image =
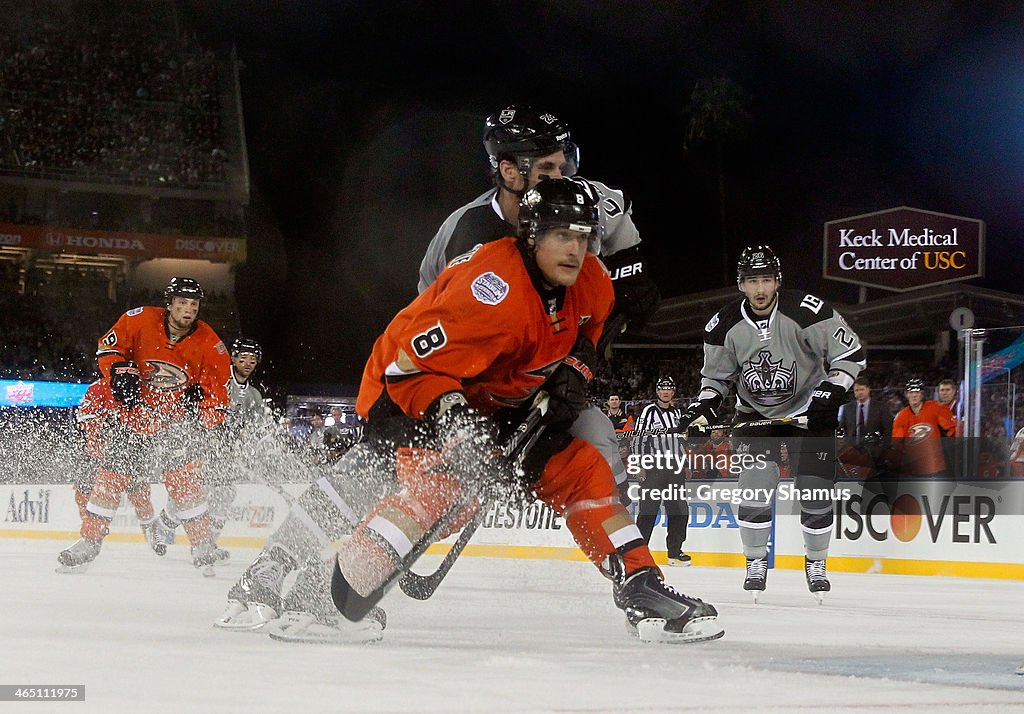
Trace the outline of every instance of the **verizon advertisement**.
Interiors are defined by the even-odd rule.
[[[895,291],[906,291],[930,285],[966,280],[984,275],[984,221],[906,207],[885,210],[826,222],[824,229],[824,276],[831,279]]]
[[[931,481],[872,484],[859,481],[839,481],[829,495],[834,497],[835,516],[830,547],[830,570],[845,571],[1024,579],[1024,479],[992,480],[979,482]],[[515,547],[514,557],[584,560],[562,518],[544,504],[492,503],[466,554],[509,556],[505,548]],[[700,565],[743,566],[739,528],[739,504],[749,497],[734,479],[705,482],[687,481],[692,499],[685,548]],[[21,538],[75,540],[81,523],[70,484],[0,484],[0,540]],[[240,484],[226,522],[222,543],[229,547],[261,547],[289,513],[289,504],[308,484],[282,484],[288,499],[260,484]],[[779,567],[802,567],[804,550],[799,501],[792,482],[784,482],[770,495],[777,515],[769,539]],[[124,498],[110,527],[113,539],[143,543],[135,511]],[[666,530],[660,522],[652,537],[651,548],[664,554]],[[163,486],[153,485],[153,504],[158,510],[167,499]]]
[[[170,258],[207,260],[213,262],[245,263],[246,257],[246,240],[241,238],[201,237],[156,234],[128,233],[26,225],[0,224],[0,246],[6,246],[39,250],[55,253],[82,254],[112,254],[143,258]]]

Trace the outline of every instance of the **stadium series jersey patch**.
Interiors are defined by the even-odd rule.
[[[509,292],[509,286],[506,282],[493,272],[487,272],[477,277],[472,283],[471,288],[473,295],[479,302],[490,305],[496,305],[502,302]]]

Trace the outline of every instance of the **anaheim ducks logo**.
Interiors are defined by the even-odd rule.
[[[908,434],[908,442],[911,444],[919,443],[931,437],[934,432],[934,426],[928,423],[917,423],[910,427]]]
[[[549,378],[564,360],[560,359],[540,367],[522,372],[522,375],[537,382],[536,386],[522,386],[517,389],[521,392],[520,396],[501,395],[492,392],[489,396],[493,402],[507,407],[516,407],[522,405],[534,397],[537,387]]]
[[[189,379],[187,373],[179,366],[171,363],[159,360],[148,360],[143,375],[143,379],[149,388],[158,391],[175,391],[183,388],[188,385]]]
[[[776,406],[793,397],[797,371],[795,360],[788,369],[783,366],[781,358],[775,362],[771,362],[771,353],[766,350],[761,350],[756,360],[751,360],[742,368],[742,377],[747,390],[755,403],[764,406]]]

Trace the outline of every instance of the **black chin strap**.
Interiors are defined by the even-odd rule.
[[[524,176],[524,185],[523,189],[519,190],[512,189],[504,180],[499,173],[497,177],[497,183],[499,190],[503,190],[517,197],[520,200],[526,191],[526,181]]]

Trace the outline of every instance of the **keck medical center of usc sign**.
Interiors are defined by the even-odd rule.
[[[831,279],[896,291],[904,291],[935,284],[971,279],[984,275],[984,221],[906,207],[890,209],[826,222],[824,233],[824,276]]]

